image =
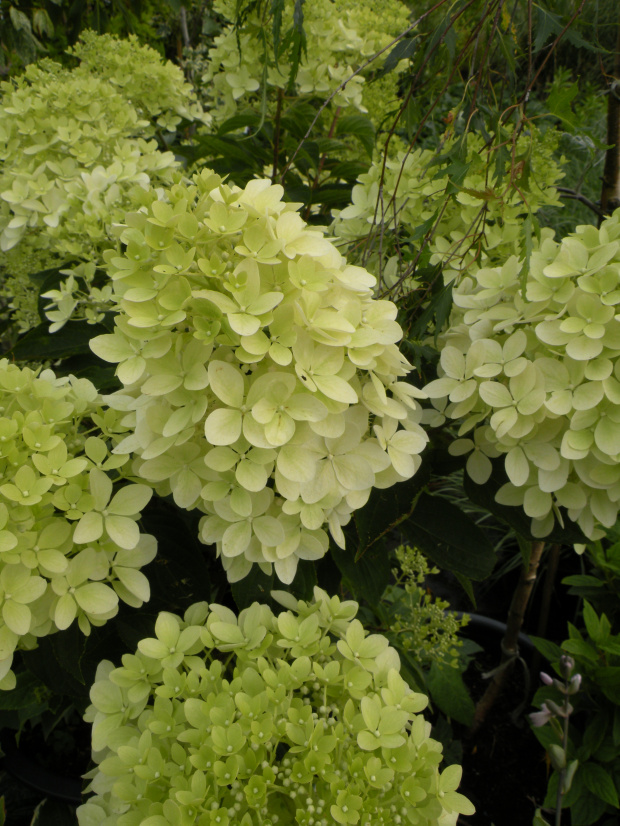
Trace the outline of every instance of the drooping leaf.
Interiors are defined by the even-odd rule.
[[[427,686],[432,700],[447,717],[451,718],[464,725],[469,726],[473,720],[475,709],[473,701],[469,694],[458,668],[447,665],[440,666],[434,661],[427,676]]]

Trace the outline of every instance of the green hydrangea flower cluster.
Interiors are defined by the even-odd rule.
[[[126,457],[110,456],[104,440],[87,434],[82,422],[97,415],[100,399],[92,383],[85,379],[57,378],[50,369],[37,373],[28,368],[20,369],[3,358],[0,362],[0,622],[0,689],[11,689],[16,683],[10,668],[16,647],[35,647],[37,638],[69,627],[76,618],[83,633],[89,634],[91,625],[101,625],[117,613],[119,597],[136,608],[149,598],[148,580],[138,569],[155,558],[156,542],[151,535],[141,535],[136,520],[153,493],[146,485],[126,485],[113,494],[113,483],[109,474],[125,463]]]
[[[104,360],[118,363],[117,375],[126,387],[105,399],[114,410],[127,412],[120,424],[130,431],[115,448],[116,453],[135,455],[134,472],[164,494],[172,492],[178,506],[204,510],[200,536],[207,543],[216,543],[231,582],[246,576],[255,562],[288,583],[293,579],[299,559],[319,559],[328,550],[327,525],[337,543],[344,547],[343,527],[353,510],[365,503],[373,486],[385,487],[413,475],[428,437],[418,424],[420,391],[404,380],[411,367],[395,345],[402,335],[393,303],[372,299],[373,277],[362,268],[349,266],[323,232],[308,227],[297,212],[298,205],[282,202],[283,188],[266,180],[253,180],[243,189],[224,185],[220,177],[207,170],[194,177],[192,186],[174,185],[163,202],[154,191],[149,209],[129,214],[120,235],[126,254],[105,253],[119,310],[114,333],[93,338],[91,348]]]
[[[385,160],[380,152],[368,172],[361,175],[352,192],[352,204],[336,214],[331,232],[346,243],[352,254],[355,249],[375,272],[381,270],[382,288],[394,288],[400,293],[414,289],[417,283],[403,272],[403,250],[396,246],[406,244],[407,260],[411,259],[425,239],[415,230],[426,222],[433,231],[428,247],[430,264],[441,264],[445,283],[455,281],[473,266],[492,266],[523,250],[523,215],[529,210],[534,213],[543,206],[560,206],[555,185],[562,176],[561,169],[552,156],[557,140],[550,129],[542,136],[537,132],[517,138],[515,156],[530,155],[528,180],[512,181],[509,158],[502,180],[489,180],[489,169],[495,166],[494,149],[488,147],[482,135],[472,134],[467,135],[467,153],[463,161],[469,167],[464,180],[456,188],[451,181],[451,150],[460,138],[450,137],[441,146],[441,160],[436,150],[419,148],[412,151],[402,149]]]
[[[484,483],[492,472],[489,457],[505,455],[505,469],[510,481],[498,491],[499,502],[522,507],[532,519],[533,534],[542,537],[550,532],[562,506],[587,537],[594,539],[604,535],[600,526],[613,527],[620,509],[620,227],[620,212],[616,212],[598,228],[586,224],[559,242],[553,239],[551,230],[543,230],[540,244],[531,256],[525,284],[522,277],[523,265],[514,255],[503,266],[474,270],[453,289],[454,306],[448,331],[441,335],[440,377],[424,388],[441,409],[446,400],[445,415],[461,421],[457,439],[450,447],[452,454],[469,454],[466,471],[477,483]]]
[[[163,611],[156,620],[155,637],[141,640],[135,654],[123,655],[120,669],[105,661],[99,667],[86,719],[92,722],[93,759],[99,766],[90,774],[93,797],[77,810],[80,826],[232,826],[268,826],[348,824],[395,826],[402,823],[454,825],[459,813],[473,814],[473,805],[457,791],[462,767],[453,765],[440,772],[441,745],[430,738],[430,726],[420,713],[427,705],[427,696],[412,692],[399,673],[399,657],[381,634],[368,636],[355,616],[358,604],[331,598],[317,587],[314,603],[299,602],[288,593],[273,593],[288,610],[275,616],[269,607],[255,603],[238,615],[220,605],[195,604],[181,618]]]
[[[131,191],[134,187],[147,188],[151,183],[171,181],[170,172],[177,167],[172,153],[159,152],[155,141],[146,141],[141,135],[148,134],[149,122],[140,117],[128,99],[111,83],[78,69],[69,72],[48,59],[30,67],[15,81],[1,84],[3,97],[0,109],[0,157],[3,162],[0,178],[0,245],[3,250],[11,249],[25,236],[37,233],[39,245],[55,248],[62,255],[82,257],[84,240],[92,247],[105,241],[109,224],[120,217],[131,202]]]
[[[201,122],[208,125],[212,118],[198,103],[194,89],[185,79],[181,68],[169,61],[164,61],[154,49],[140,43],[136,35],[121,39],[109,34],[98,35],[91,31],[82,32],[77,44],[67,51],[81,62],[77,72],[84,77],[95,77],[107,83],[134,107],[139,117],[149,119],[147,134],[153,133],[153,124],[167,131],[174,131],[183,120]]]
[[[410,11],[400,0],[380,0],[376,3],[347,1],[335,4],[327,0],[316,0],[304,7],[304,27],[307,45],[301,60],[295,83],[298,94],[326,98],[370,57],[390,43],[392,39],[408,27]],[[287,89],[291,68],[290,48],[275,61],[272,44],[265,44],[263,33],[266,24],[259,6],[245,17],[241,27],[227,26],[209,51],[206,71],[203,78],[203,88],[209,99],[214,119],[220,122],[234,115],[242,103],[258,97],[264,73],[268,89]],[[351,106],[366,112],[362,96],[365,80],[362,73],[352,79],[334,98],[333,105],[343,107]],[[234,3],[220,2],[214,5],[226,20],[235,21],[237,11]],[[293,2],[287,2],[284,9],[282,31],[286,31],[293,23]],[[380,68],[385,58],[385,54],[370,67],[367,74]]]
[[[0,248],[7,254],[6,273],[19,273],[21,257],[53,256],[60,265],[76,259],[98,267],[103,250],[110,246],[110,226],[123,219],[126,211],[140,208],[146,188],[171,184],[181,176],[173,152],[160,152],[154,138],[156,127],[172,129],[182,118],[206,120],[179,68],[164,62],[154,50],[140,45],[134,37],[123,42],[109,35],[85,34],[72,53],[83,62],[71,72],[48,60],[29,67],[18,80],[1,84],[0,125]],[[54,332],[70,318],[85,318],[90,324],[99,321],[109,298],[78,266],[50,297],[49,317]],[[19,293],[30,294],[32,309],[36,308],[35,288],[25,280]],[[19,319],[22,329],[28,318],[37,318],[25,308]],[[29,303],[23,297],[20,307]]]

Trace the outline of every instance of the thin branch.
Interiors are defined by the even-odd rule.
[[[440,0],[437,3],[424,13],[406,29],[383,48],[377,52],[367,60],[338,86],[321,105],[318,110],[306,133],[296,148],[283,171],[280,178],[282,182],[286,174],[293,163],[301,148],[312,132],[321,114],[339,92],[343,90],[351,80],[363,71],[377,59],[377,58],[390,49],[412,31],[427,17],[434,11],[446,2],[446,0]]]
[[[598,205],[577,191],[570,188],[557,186],[556,190],[566,198],[577,200],[585,205],[592,210],[595,214],[601,218],[605,218],[607,216]]]

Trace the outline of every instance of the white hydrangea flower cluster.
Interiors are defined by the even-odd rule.
[[[139,569],[155,557],[156,543],[153,536],[140,533],[136,520],[153,493],[146,485],[114,486],[109,474],[125,463],[126,457],[111,456],[103,439],[87,435],[81,422],[97,415],[101,400],[90,380],[56,377],[50,369],[37,373],[28,368],[20,369],[5,359],[0,360],[0,636],[0,689],[12,689],[16,678],[10,670],[16,647],[35,648],[37,638],[69,627],[76,618],[82,633],[89,634],[91,625],[100,626],[117,613],[119,598],[136,608],[149,598],[149,583]]]
[[[327,98],[371,56],[389,44],[392,39],[408,28],[410,11],[400,0],[379,0],[373,3],[348,0],[335,4],[327,0],[314,0],[304,6],[304,29],[308,44],[301,59],[295,83],[298,94]],[[207,68],[203,80],[204,91],[211,102],[212,116],[219,123],[237,113],[239,105],[258,96],[266,65],[266,83],[270,90],[287,89],[291,68],[290,46],[276,63],[273,53],[266,53],[265,49],[274,49],[262,35],[266,23],[258,7],[244,19],[240,29],[230,25],[218,36],[208,54]],[[366,112],[363,102],[364,76],[360,72],[334,98],[333,105],[343,107],[352,106]],[[214,6],[227,20],[236,20],[235,3],[220,2]],[[286,2],[281,29],[283,33],[293,24],[293,2]],[[386,58],[384,54],[369,69],[366,75],[380,68]]]
[[[386,487],[415,474],[427,437],[419,424],[421,412],[414,398],[424,395],[405,379],[411,367],[396,346],[402,335],[395,304],[372,299],[374,277],[359,267],[348,266],[331,241],[304,223],[295,204],[284,203],[282,186],[255,179],[243,189],[226,185],[208,169],[194,177],[192,186],[175,185],[162,202],[153,191],[151,207],[127,215],[127,225],[118,231],[127,252],[106,254],[119,311],[114,333],[93,338],[91,348],[104,360],[118,363],[117,375],[126,387],[105,399],[113,409],[125,412],[115,453],[135,455],[134,472],[185,509],[200,507],[206,514],[201,523],[202,541],[216,544],[231,582],[245,577],[255,562],[289,584],[294,577],[299,559],[318,559],[328,551],[327,525],[336,542],[344,546],[342,527],[367,500],[373,486]]]
[[[440,377],[424,389],[448,418],[460,420],[459,437],[449,448],[454,455],[469,453],[467,473],[482,485],[492,472],[489,457],[505,456],[505,469],[510,481],[498,491],[498,502],[522,507],[532,520],[532,534],[543,537],[552,530],[555,517],[561,522],[561,506],[589,539],[599,538],[617,521],[620,499],[620,211],[599,227],[584,225],[559,242],[553,239],[551,230],[543,230],[540,244],[531,256],[525,284],[521,262],[513,256],[501,267],[475,269],[454,288],[454,307],[448,331],[441,335]]]
[[[397,242],[409,253],[420,248],[424,240],[415,230],[426,222],[435,227],[428,245],[430,264],[442,264],[444,283],[456,281],[473,266],[494,266],[523,250],[522,216],[529,209],[533,214],[543,206],[561,206],[555,186],[562,176],[561,169],[552,157],[555,140],[551,130],[542,138],[537,132],[517,138],[515,152],[518,157],[529,153],[530,172],[526,181],[513,181],[508,158],[503,180],[490,180],[489,171],[495,163],[493,147],[489,147],[481,135],[467,135],[467,175],[457,187],[451,182],[453,158],[450,153],[459,138],[449,137],[438,150],[418,148],[412,151],[401,150],[386,160],[380,152],[368,172],[361,175],[352,191],[352,204],[336,214],[331,231],[352,250],[362,251],[365,261],[376,270],[381,258],[383,289],[398,286],[399,293],[416,287],[411,278],[400,284],[403,253],[396,250]]]
[[[330,824],[454,826],[460,813],[474,814],[472,803],[457,791],[463,770],[456,764],[440,770],[442,745],[431,738],[431,727],[421,714],[428,702],[425,695],[413,692],[401,675],[399,657],[383,635],[367,635],[356,616],[357,603],[341,601],[316,587],[314,603],[299,602],[286,592],[272,594],[289,609],[276,615],[268,606],[255,603],[238,615],[220,604],[195,603],[182,618],[164,611],[158,615],[154,637],[141,640],[135,653],[123,655],[121,668],[106,660],[99,666],[85,718],[92,723],[93,758],[98,767],[89,773],[93,795],[78,810],[79,826],[253,826],[326,826]]]

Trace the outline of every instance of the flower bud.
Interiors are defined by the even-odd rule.
[[[567,655],[563,655],[560,659],[560,672],[565,679],[569,679],[575,666],[575,661],[571,656]]]
[[[582,678],[582,674],[575,674],[571,679],[567,690],[567,694],[571,695],[575,694],[579,691],[581,684]]]
[[[553,679],[551,676],[544,672],[540,672],[540,678],[543,683],[548,686],[554,685],[553,684]]]

